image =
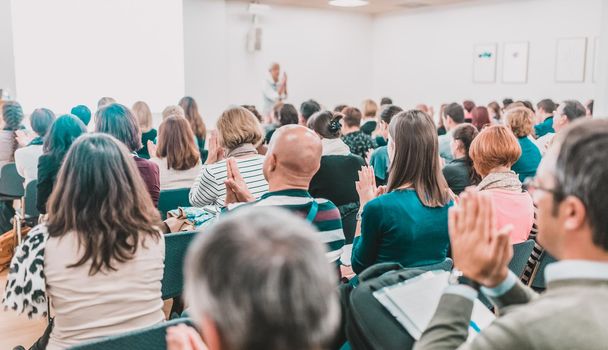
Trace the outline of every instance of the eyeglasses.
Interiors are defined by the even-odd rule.
[[[522,186],[525,191],[529,192],[531,196],[535,196],[534,195],[535,192],[540,191],[547,192],[553,194],[556,198],[560,198],[561,196],[561,191],[560,191],[556,189],[551,189],[540,185],[536,177],[529,177],[527,178],[526,178]]]

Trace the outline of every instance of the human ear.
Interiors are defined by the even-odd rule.
[[[573,196],[569,196],[564,199],[560,205],[560,214],[564,216],[564,228],[569,231],[580,230],[586,223],[586,208],[580,199]]]

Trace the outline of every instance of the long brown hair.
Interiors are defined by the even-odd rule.
[[[167,165],[168,169],[183,170],[189,170],[196,166],[199,162],[200,158],[200,154],[188,121],[184,117],[176,116],[170,116],[163,121],[159,127],[158,146],[156,156],[160,158],[167,158]]]
[[[450,195],[447,183],[443,175],[439,161],[438,138],[434,123],[430,116],[418,110],[408,110],[400,113],[393,117],[389,126],[389,133],[394,143],[394,157],[390,167],[388,185],[388,191],[393,191],[404,185],[409,184],[415,189],[420,200],[425,206],[432,207],[445,206],[450,200]]]
[[[160,237],[160,218],[133,159],[125,145],[110,135],[100,134],[82,135],[71,147],[59,172],[57,181],[49,200],[49,218],[47,225],[50,237],[61,237],[72,231],[76,233],[83,253],[80,259],[68,268],[81,266],[90,261],[89,275],[93,275],[102,270],[116,271],[116,262],[123,263],[133,258],[139,246],[149,237],[157,241]]]
[[[206,139],[206,126],[199,112],[198,107],[196,101],[191,97],[187,96],[182,98],[179,102],[179,106],[180,106],[184,109],[186,119],[190,122],[190,125],[196,137]]]

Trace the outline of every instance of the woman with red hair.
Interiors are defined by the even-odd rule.
[[[472,119],[471,123],[480,131],[485,127],[491,124],[491,122],[489,116],[488,110],[486,107],[480,106],[476,106],[478,107],[473,108],[471,113]]]

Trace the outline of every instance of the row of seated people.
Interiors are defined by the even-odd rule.
[[[44,260],[44,275],[40,269],[28,276],[16,276],[30,260],[15,259],[5,298],[5,306],[35,315],[44,313],[46,308],[38,297],[45,294],[51,297],[56,316],[48,348],[62,348],[84,340],[144,326],[156,322],[157,313],[141,311],[142,318],[133,321],[133,310],[151,310],[152,300],[161,301],[156,292],[162,277],[162,236],[158,236],[160,225],[150,179],[158,181],[158,176],[146,176],[147,161],[134,155],[141,147],[139,127],[133,114],[124,106],[114,103],[99,109],[95,119],[95,131],[109,135],[70,136],[75,145],[66,147],[48,205],[48,221],[32,233],[24,245],[37,245],[37,257],[28,247],[28,255]],[[256,146],[263,137],[258,119],[244,107],[234,107],[226,111],[218,120],[218,133],[210,140],[208,160],[192,186],[191,199],[203,186],[216,185],[225,191],[217,196],[232,211],[250,201],[257,207],[282,206],[299,214],[317,227],[316,240],[325,244],[326,258],[331,263],[348,264],[350,257],[343,254],[344,237],[338,208],[331,201],[309,193],[329,148],[343,149],[339,155],[355,159],[363,166],[362,158],[355,158],[340,144],[341,114],[323,111],[314,114],[306,121],[311,129],[296,125],[280,127],[272,136],[265,157],[259,156]],[[448,210],[457,199],[450,190],[442,172],[436,128],[430,116],[418,110],[397,112],[387,124],[388,136],[387,150],[390,166],[387,187],[377,186],[373,168],[352,166],[357,180],[349,183],[356,191],[360,205],[352,257],[352,266],[356,273],[379,262],[396,261],[405,266],[422,266],[444,261],[449,246],[448,225]],[[471,143],[470,156],[474,167],[486,180],[492,172],[505,174],[479,190],[493,191],[496,183],[521,195],[523,185],[509,168],[519,158],[516,135],[505,125],[484,128]],[[522,225],[511,210],[495,213],[500,223],[515,223],[510,235],[513,241],[527,237],[533,220],[532,200],[523,213],[528,220]],[[92,295],[106,294],[116,304],[110,321],[86,316],[98,312],[85,305],[98,302]],[[122,274],[139,274],[150,283],[134,283],[125,297],[125,286],[117,283],[112,288],[107,279],[123,280]],[[260,172],[268,189],[265,193],[256,193],[250,173]],[[45,276],[25,294],[17,282]],[[54,252],[59,269],[48,277],[46,261]],[[82,296],[77,298],[61,291],[63,285],[71,291],[69,280],[79,286]],[[242,161],[262,159],[251,171],[241,166]],[[80,126],[78,118],[63,115],[52,124],[51,130],[62,118]],[[327,177],[330,181],[341,182],[342,177],[330,172]],[[215,182],[203,180],[206,172],[214,176]],[[146,243],[149,235],[156,243],[150,248]],[[493,206],[502,207],[503,203],[492,198]],[[10,112],[11,104],[5,104],[2,112]],[[70,303],[77,300],[86,303],[83,307]],[[209,172],[210,165],[218,167],[221,171]],[[133,308],[127,308],[120,301],[133,303]],[[179,143],[171,143],[166,147],[175,149]],[[60,283],[53,286],[52,277],[58,278]],[[141,266],[140,258],[148,261],[145,267]],[[149,298],[138,304],[141,295]],[[67,273],[81,267],[80,273]],[[73,239],[58,239],[69,234]],[[528,113],[514,109],[519,115]],[[184,132],[190,138],[193,132]]]

